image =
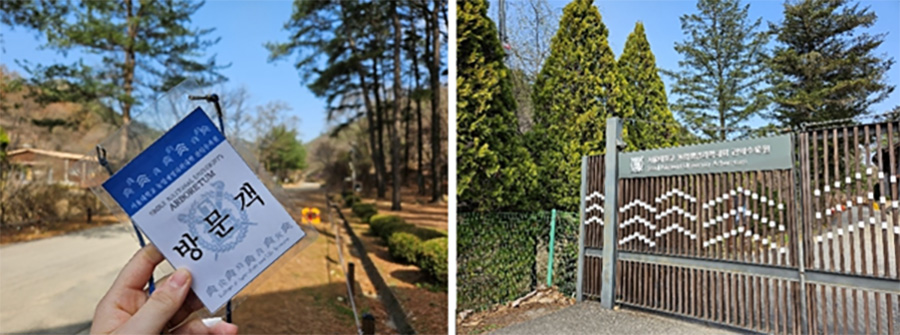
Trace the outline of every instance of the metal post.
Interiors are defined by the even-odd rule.
[[[554,256],[555,228],[556,213],[556,209],[553,209],[551,213],[550,230],[549,255],[548,259],[547,272],[547,287],[552,287],[553,267]]]
[[[362,316],[362,334],[367,335],[375,335],[375,317],[371,314],[367,313]]]
[[[349,262],[348,264],[348,268],[347,279],[349,283],[350,289],[350,295],[355,297],[355,266],[353,262]]]
[[[797,167],[795,163],[793,167],[794,173],[794,177],[798,179],[792,183],[794,188],[799,182],[801,186],[795,189],[794,196],[795,213],[797,220],[795,220],[795,235],[797,239],[796,243],[798,251],[799,303],[800,334],[809,334],[807,311],[808,313],[807,301],[805,265],[805,232],[803,227],[806,227],[807,218],[806,217],[804,202],[803,190],[808,189],[809,176],[806,176],[802,173],[804,169]],[[796,134],[792,136],[792,144],[791,146],[793,159],[798,162],[801,166],[806,163],[805,155],[808,147],[808,137],[805,133],[801,133],[799,145],[801,152],[793,152],[796,144],[794,140],[798,137]]]
[[[584,228],[585,216],[584,212],[585,208],[586,186],[587,176],[586,177],[588,157],[583,155],[582,159],[581,170],[580,201],[579,214],[578,254],[576,273],[576,300],[579,302],[583,301],[583,267],[585,254]]]
[[[602,258],[601,293],[601,306],[611,310],[615,304],[616,254],[617,239],[616,235],[617,221],[617,212],[616,207],[618,203],[617,182],[618,177],[617,164],[618,149],[621,141],[622,124],[620,119],[616,117],[607,118],[606,138],[605,169],[604,173],[605,183],[604,192],[606,197],[604,203],[604,222]]]

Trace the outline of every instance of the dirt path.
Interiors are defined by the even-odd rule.
[[[239,295],[238,304],[234,312],[234,319],[242,334],[277,333],[286,334],[350,334],[356,332],[355,320],[348,298],[345,276],[339,265],[334,233],[326,215],[322,215],[323,223],[317,227],[320,236],[316,241],[291,259],[279,260],[284,266],[274,268],[265,280]],[[375,316],[377,333],[394,333],[386,314],[362,269],[357,269],[356,274],[359,289],[356,302],[360,314],[369,313]],[[309,189],[287,189],[286,193],[291,197],[292,204],[288,204],[295,219],[300,220],[300,210],[304,207],[318,207],[326,214],[325,195],[321,190]],[[344,256],[348,262],[353,261],[350,255],[349,239],[343,238]]]

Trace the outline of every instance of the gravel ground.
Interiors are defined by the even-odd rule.
[[[719,328],[713,328],[653,314],[638,311],[622,309],[616,311],[604,309],[597,302],[583,302],[526,322],[510,326],[496,331],[491,334],[594,334],[598,335],[611,334],[683,334],[687,335],[702,334],[733,334],[733,332]]]

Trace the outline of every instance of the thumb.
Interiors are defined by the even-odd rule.
[[[190,289],[191,275],[188,270],[181,268],[174,272],[166,281],[163,285],[157,286],[157,290],[153,292],[147,301],[119,330],[120,332],[133,334],[140,333],[160,333],[163,328],[183,304]]]

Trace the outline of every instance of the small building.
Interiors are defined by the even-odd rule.
[[[37,182],[44,182],[52,184],[60,184],[69,186],[86,187],[95,186],[97,180],[96,176],[97,158],[85,155],[58,151],[29,148],[24,148],[7,152],[7,158],[13,167],[11,179],[26,183]]]

